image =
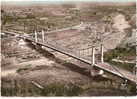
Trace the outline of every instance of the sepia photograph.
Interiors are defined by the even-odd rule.
[[[111,96],[116,97],[123,96],[130,97],[137,96],[137,52],[136,48],[137,44],[136,39],[137,39],[136,28],[136,0],[1,0],[1,23],[0,44],[1,48],[0,53],[1,61],[1,97],[98,97]]]

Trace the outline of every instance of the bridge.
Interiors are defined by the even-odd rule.
[[[48,38],[48,34],[44,33],[43,29],[42,32],[39,33],[35,31],[35,33],[29,35],[24,33],[25,34],[13,33],[15,32],[4,31],[3,34],[7,34],[9,35],[18,37],[23,39],[36,45],[36,46],[45,47],[51,49],[60,53],[68,56],[72,58],[80,61],[89,65],[91,65],[91,67],[94,67],[100,69],[98,70],[102,70],[111,74],[121,78],[122,79],[126,82],[130,82],[134,84],[137,84],[137,79],[136,75],[130,72],[119,68],[115,66],[108,64],[110,63],[104,62],[103,56],[104,58],[104,48],[103,44],[100,44],[101,54],[101,56],[100,61],[96,61],[95,53],[96,49],[95,51],[96,46],[92,46],[88,48],[83,49],[76,51],[78,50],[74,50],[63,47],[61,47],[59,43],[54,41],[50,41],[50,43],[47,39],[47,38],[49,39],[51,38]],[[87,52],[87,50],[91,52],[91,54],[90,55],[86,55],[80,54],[83,52],[84,54],[85,49]]]

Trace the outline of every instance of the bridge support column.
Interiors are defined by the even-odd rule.
[[[37,36],[37,32],[35,30],[35,42],[37,42],[38,41]]]
[[[104,51],[103,44],[101,44],[101,63],[104,63]]]
[[[127,80],[123,80],[125,81],[121,84],[120,88],[121,86],[121,89],[127,89]]]
[[[92,50],[92,65],[96,64],[95,63],[95,47],[93,45]]]
[[[42,41],[44,44],[45,39],[44,30],[42,30]]]

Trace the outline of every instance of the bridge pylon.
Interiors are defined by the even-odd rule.
[[[42,35],[42,41],[44,44],[45,40],[45,35],[44,30],[41,31]]]
[[[92,60],[91,61],[93,67],[95,64],[95,46],[93,46],[92,49]]]
[[[35,41],[37,44],[38,41],[37,32],[35,30]]]
[[[101,63],[104,63],[104,48],[102,43],[101,46]]]

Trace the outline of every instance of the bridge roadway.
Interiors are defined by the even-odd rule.
[[[91,60],[91,59],[80,56],[76,53],[75,53],[68,49],[65,49],[58,46],[60,45],[56,45],[47,43],[44,42],[44,43],[40,41],[39,42],[35,42],[34,38],[28,36],[18,35],[18,34],[5,31],[4,33],[16,36],[24,39],[30,42],[32,42],[36,44],[37,45],[43,46],[45,47],[53,50],[66,55],[73,58],[83,62],[87,64],[92,65]],[[122,69],[118,68],[117,67],[104,62],[105,63],[95,63],[94,67],[95,67],[97,68],[105,71],[121,78],[124,80],[130,81],[132,83],[137,84],[137,78],[135,74],[132,74],[132,73]]]

